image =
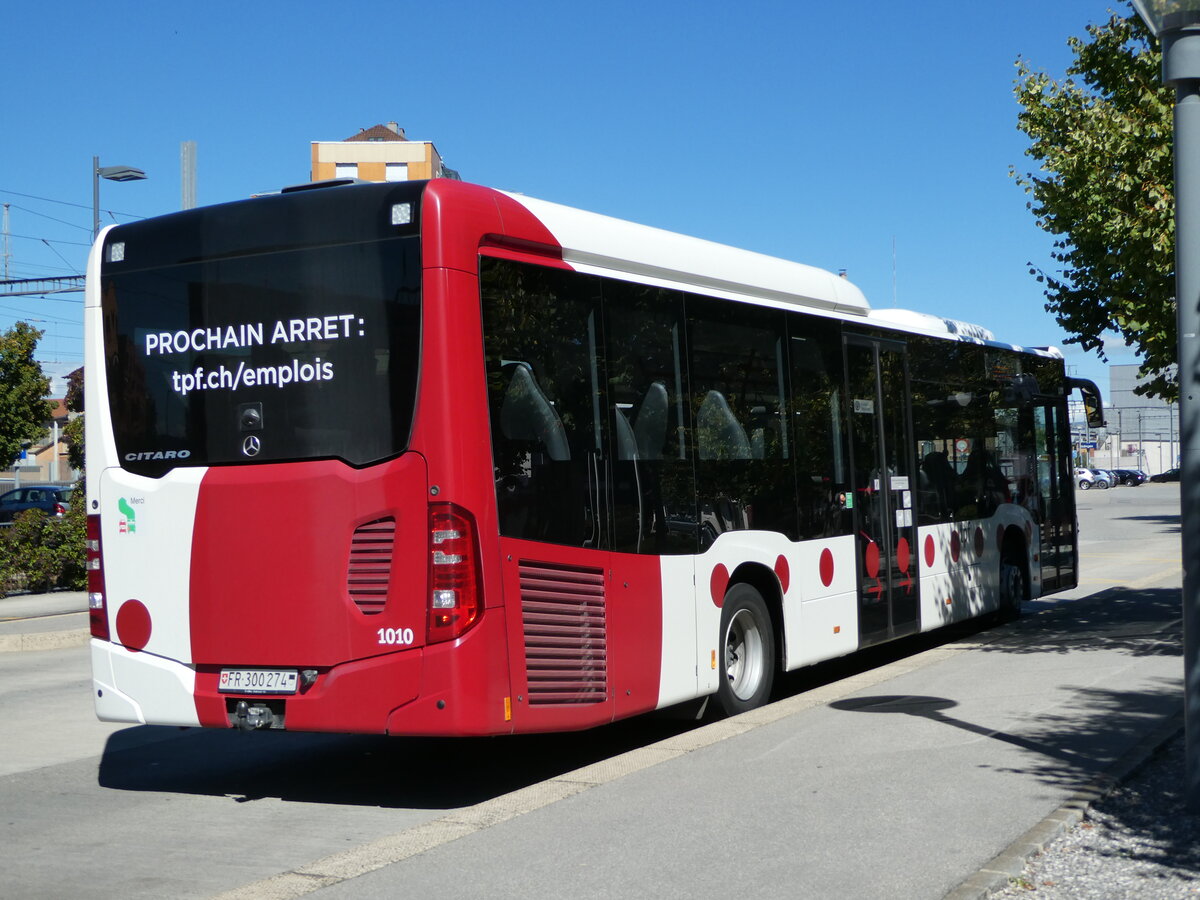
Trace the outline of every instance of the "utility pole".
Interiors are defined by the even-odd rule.
[[[11,257],[9,211],[10,204],[6,202],[3,205],[3,280],[9,281],[9,261]]]
[[[186,210],[196,207],[196,141],[182,141],[181,146],[181,209]]]

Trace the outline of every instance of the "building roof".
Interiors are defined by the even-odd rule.
[[[345,139],[346,142],[359,141],[406,141],[404,130],[393,121],[386,124],[378,124],[369,128],[361,129],[357,134]]]

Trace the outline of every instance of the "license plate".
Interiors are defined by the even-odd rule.
[[[230,692],[260,694],[293,694],[297,692],[298,674],[295,670],[221,669],[218,690],[222,692]]]

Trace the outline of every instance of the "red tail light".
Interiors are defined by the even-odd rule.
[[[469,513],[453,504],[443,503],[430,505],[430,584],[427,643],[450,640],[459,637],[475,624],[482,616],[483,608],[479,579],[479,551],[474,521]]]
[[[104,640],[110,640],[109,626],[106,607],[100,533],[100,515],[87,515],[86,557],[90,628],[92,637]]]
[[[59,502],[54,505],[54,514],[61,517],[61,516],[65,515],[67,511],[66,507],[63,503]]]

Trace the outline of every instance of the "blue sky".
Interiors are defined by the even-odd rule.
[[[180,207],[180,142],[197,142],[199,203],[218,203],[308,180],[311,140],[343,140],[364,127],[395,120],[412,139],[434,141],[446,162],[468,180],[836,270],[844,268],[876,307],[900,306],[976,322],[1015,344],[1063,344],[1027,263],[1050,267],[1051,238],[1037,229],[1008,167],[1029,168],[1012,91],[1017,56],[1056,75],[1071,61],[1066,40],[1124,3],[1024,0],[1002,4],[860,2],[819,4],[798,0],[576,3],[466,0],[316,3],[306,0],[192,4],[60,1],[10,4],[4,14],[6,98],[0,137],[0,202],[10,203],[10,279],[82,272],[91,233],[91,159],[143,168],[148,181],[101,184],[104,223],[170,212]],[[0,329],[26,318],[47,331],[39,351],[48,372],[65,373],[82,363],[80,293],[0,301]],[[1106,368],[1092,355],[1063,347],[1074,370],[1108,388]],[[1119,342],[1110,349],[1113,362],[1136,361]]]

